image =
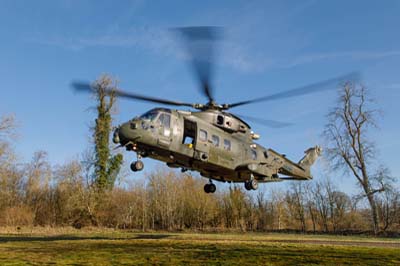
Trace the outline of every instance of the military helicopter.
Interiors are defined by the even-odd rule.
[[[249,104],[288,98],[335,88],[338,83],[354,78],[358,74],[352,73],[306,86],[254,99],[227,104],[218,104],[215,100],[210,80],[213,63],[213,44],[218,38],[220,29],[215,27],[186,27],[175,30],[182,36],[191,57],[192,66],[200,84],[200,90],[207,99],[207,103],[188,103],[143,95],[109,88],[106,93],[125,98],[171,106],[181,106],[188,107],[195,110],[181,110],[162,108],[155,108],[118,126],[115,130],[113,136],[113,142],[130,151],[136,152],[137,160],[131,163],[131,170],[135,172],[143,170],[144,166],[141,158],[146,157],[165,162],[167,166],[174,168],[180,168],[183,172],[188,170],[197,171],[210,181],[204,186],[205,193],[213,193],[217,190],[213,180],[224,182],[242,182],[247,190],[256,190],[259,183],[289,180],[308,180],[312,179],[310,168],[323,150],[318,146],[307,149],[303,158],[296,163],[290,160],[284,155],[255,143],[260,136],[252,131],[250,125],[237,115],[227,112],[232,108]],[[92,91],[97,89],[87,82],[73,82],[72,86],[78,91]],[[280,127],[289,125],[278,121],[257,119],[257,121],[273,127]]]

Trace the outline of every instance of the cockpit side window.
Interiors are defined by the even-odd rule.
[[[169,128],[170,128],[171,117],[170,114],[164,114],[164,127]]]
[[[141,119],[146,120],[154,121],[157,117],[159,113],[159,112],[152,110],[151,110],[140,116]]]
[[[170,122],[171,118],[169,114],[163,113],[162,112],[158,119],[162,127],[163,126],[165,128],[170,128]]]

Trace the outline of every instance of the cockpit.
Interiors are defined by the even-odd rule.
[[[157,108],[149,111],[140,116],[139,119],[146,121],[157,123],[165,128],[170,128],[171,118],[171,111],[168,109],[161,108]]]
[[[159,113],[159,111],[157,109],[153,109],[143,114],[139,117],[140,119],[145,120],[153,121],[158,117]]]

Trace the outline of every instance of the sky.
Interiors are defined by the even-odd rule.
[[[46,150],[53,165],[77,158],[89,145],[90,134],[88,129],[96,115],[91,108],[95,104],[89,95],[74,94],[70,86],[73,80],[93,81],[105,72],[117,78],[122,89],[152,96],[164,96],[174,100],[205,103],[206,99],[200,94],[183,49],[169,29],[176,27],[213,25],[223,27],[224,39],[219,43],[214,83],[216,100],[221,103],[250,99],[332,78],[353,71],[361,71],[362,83],[368,87],[370,93],[383,113],[378,119],[379,128],[370,133],[379,150],[377,160],[389,167],[393,176],[400,176],[399,156],[400,144],[399,134],[400,60],[400,36],[398,28],[400,24],[400,2],[395,0],[379,1],[294,1],[95,1],[50,0],[37,1],[0,0],[0,115],[15,114],[18,124],[19,137],[15,141],[15,149],[23,161],[29,161],[35,151]],[[238,107],[234,113],[294,123],[291,127],[277,129],[250,123],[254,131],[261,135],[260,144],[286,154],[288,158],[298,161],[306,148],[324,143],[321,133],[326,122],[326,115],[337,103],[336,94],[334,90],[283,100]],[[120,100],[115,123],[119,124],[156,106],[149,103]],[[326,171],[326,162],[322,158],[314,168],[314,177],[320,179],[327,174],[338,180],[342,190],[355,192],[354,180]],[[146,172],[159,165],[154,161],[145,159]],[[136,159],[133,153],[124,153],[127,161]]]

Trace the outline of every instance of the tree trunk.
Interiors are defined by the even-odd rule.
[[[375,199],[374,194],[367,190],[368,188],[369,187],[364,187],[370,207],[371,214],[373,226],[373,230],[375,235],[377,235],[379,231],[379,224],[378,213]]]

